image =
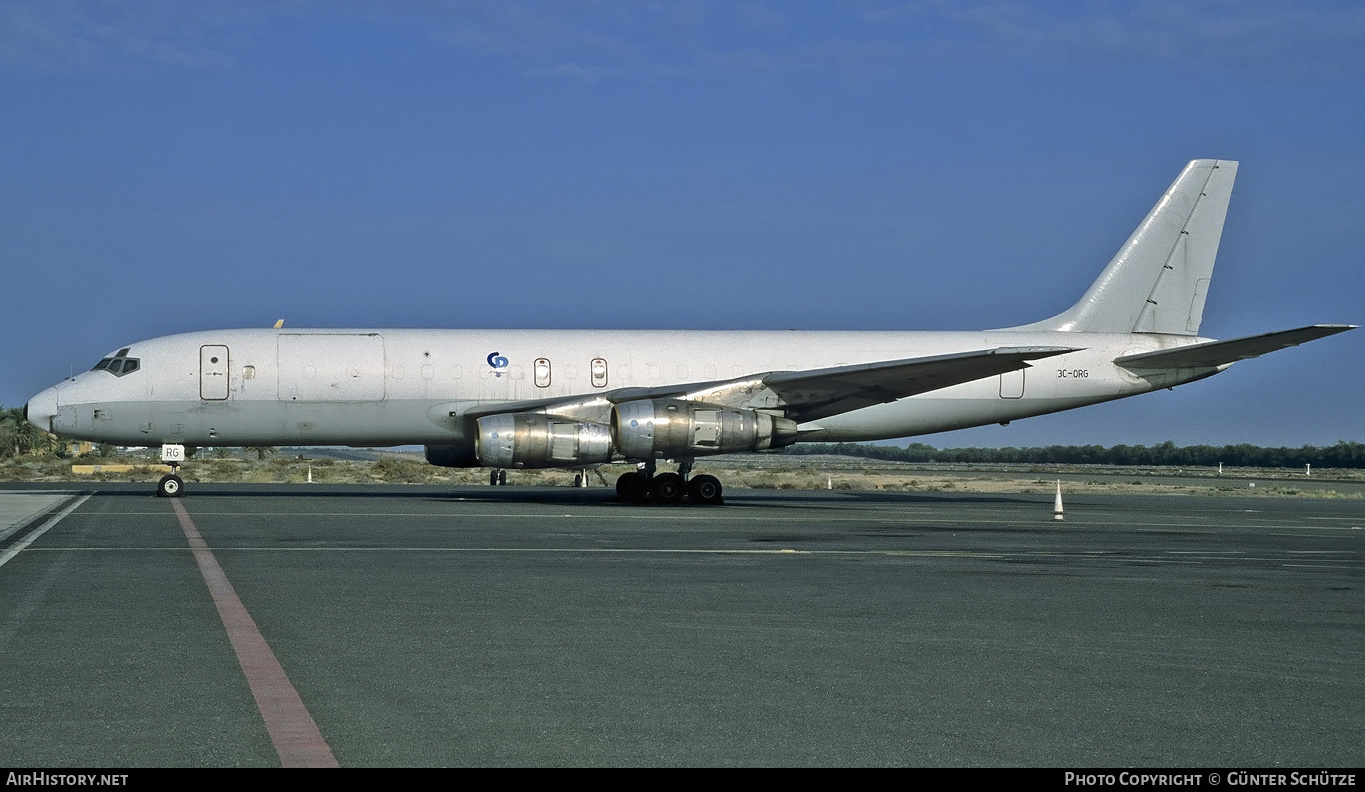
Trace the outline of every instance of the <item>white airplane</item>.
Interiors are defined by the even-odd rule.
[[[429,463],[454,467],[585,469],[621,459],[638,463],[616,483],[623,500],[721,502],[722,485],[713,476],[689,476],[696,457],[777,449],[796,442],[882,440],[1010,421],[1089,405],[1200,380],[1245,359],[1351,329],[1352,325],[1317,325],[1224,341],[1201,338],[1198,331],[1237,167],[1231,160],[1191,161],[1077,303],[1056,317],[1023,326],[974,332],[477,330],[236,329],[171,335],[120,347],[90,369],[37,395],[23,408],[30,423],[65,438],[163,448],[163,458],[177,466],[187,446],[343,445],[364,446],[424,445]],[[156,487],[161,496],[180,496],[184,483],[174,467]],[[679,472],[655,472],[660,460],[676,460]]]

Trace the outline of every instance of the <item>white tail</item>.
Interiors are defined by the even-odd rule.
[[[1238,165],[1235,161],[1204,159],[1190,162],[1075,306],[1050,319],[1013,329],[1087,332],[1197,334],[1200,323]]]

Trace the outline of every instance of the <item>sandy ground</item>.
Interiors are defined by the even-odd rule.
[[[729,455],[699,460],[693,472],[717,475],[728,489],[770,489],[1016,493],[1052,493],[1060,482],[1064,492],[1221,494],[1365,498],[1365,471],[1325,469],[1311,471],[1249,468],[1185,468],[1048,465],[961,465],[899,463],[829,455],[772,455]],[[428,466],[419,454],[404,452],[373,452],[377,459],[334,459],[318,451],[256,459],[254,454],[217,457],[211,454],[192,459],[181,472],[187,482],[304,483],[370,483],[479,484],[488,482],[487,469],[451,469]],[[161,474],[150,457],[123,455],[104,459],[94,458],[5,461],[0,464],[0,481],[61,482],[103,481],[152,482]],[[571,470],[508,470],[509,486],[573,486],[578,472]],[[614,486],[617,477],[634,466],[615,464],[588,470],[588,487]],[[72,472],[75,465],[106,464],[134,467],[90,473]],[[672,465],[660,464],[660,470],[672,470]]]

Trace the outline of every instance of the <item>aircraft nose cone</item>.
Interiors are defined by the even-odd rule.
[[[23,411],[25,418],[34,426],[46,432],[53,432],[52,419],[58,412],[57,392],[55,388],[49,388],[29,400]]]

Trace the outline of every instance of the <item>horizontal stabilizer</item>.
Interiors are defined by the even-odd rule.
[[[1114,360],[1117,365],[1134,370],[1201,368],[1213,368],[1262,355],[1353,329],[1355,325],[1316,325],[1222,341],[1205,342],[1176,348],[1123,356]]]

